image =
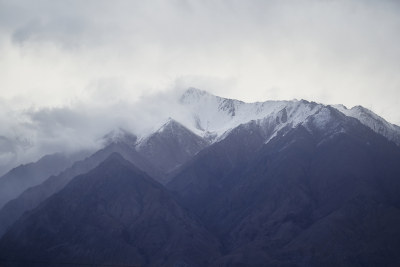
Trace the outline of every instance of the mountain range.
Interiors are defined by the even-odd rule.
[[[122,127],[104,136],[104,147],[90,155],[69,157],[49,155],[35,163],[17,167],[0,178],[3,206],[0,210],[0,263],[6,266],[56,266],[63,263],[100,265],[105,264],[143,266],[400,266],[400,127],[391,124],[369,110],[360,106],[349,109],[341,105],[330,106],[304,100],[246,103],[241,101],[219,97],[195,88],[189,88],[176,101],[186,116],[177,118],[169,116],[151,132],[129,132]]]

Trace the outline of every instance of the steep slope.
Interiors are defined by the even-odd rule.
[[[0,241],[0,258],[23,261],[70,262],[94,264],[125,264],[140,266],[206,266],[218,256],[218,242],[201,225],[179,206],[166,190],[158,183],[117,154],[113,154],[97,167],[88,173],[75,178],[62,190],[47,200],[35,210],[23,216]]]
[[[300,266],[370,266],[383,266],[398,265],[399,259],[396,252],[399,248],[400,227],[397,226],[400,219],[398,193],[400,183],[399,150],[382,138],[366,130],[340,128],[330,130],[331,136],[325,131],[311,131],[300,128],[266,146],[258,157],[260,162],[253,165],[247,177],[251,179],[237,185],[229,203],[241,213],[218,222],[221,230],[223,223],[239,218],[228,232],[224,232],[233,251],[220,262],[230,267],[232,262],[245,263],[248,256],[258,252],[270,259],[271,265],[277,263]]]
[[[181,196],[185,197],[187,195],[191,200],[186,203],[191,203],[199,213],[209,210],[207,206],[202,204],[209,200],[219,196],[218,189],[226,190],[231,187],[238,177],[246,170],[248,163],[255,159],[257,151],[266,143],[268,143],[272,138],[283,135],[301,122],[299,118],[305,117],[310,113],[318,114],[322,110],[326,108],[321,105],[317,105],[303,101],[298,103],[295,107],[285,108],[262,119],[257,120],[253,120],[245,124],[241,124],[232,130],[228,130],[225,134],[220,137],[220,141],[214,143],[209,147],[200,152],[195,158],[183,166],[178,170],[176,176],[166,185],[170,190],[179,192]],[[302,105],[308,105],[307,109]]]
[[[222,141],[211,146],[195,157],[191,163],[184,166],[179,174],[167,185],[179,195],[182,202],[186,207],[195,212],[213,233],[221,238],[226,255],[214,263],[218,266],[372,266],[397,266],[400,262],[397,252],[400,248],[400,196],[400,150],[393,144],[352,118],[347,117],[333,108],[324,107],[295,128],[277,135],[255,153],[249,161],[245,155],[242,159],[235,159],[234,163],[246,161],[239,171],[232,171],[225,173],[226,165],[233,161],[228,157],[217,157],[220,161],[214,165],[209,164],[207,152],[213,161],[217,152],[211,150],[242,150],[235,142],[226,143],[227,147],[223,145]],[[243,131],[242,138],[247,135]],[[224,140],[232,138],[228,135]],[[217,149],[217,144],[223,146]]]
[[[356,106],[348,110],[344,105],[335,105],[334,107],[346,115],[358,119],[362,123],[377,133],[382,135],[386,137],[387,139],[392,141],[396,143],[396,144],[400,146],[400,127],[396,125],[392,124],[388,122],[384,119],[371,111],[361,106]]]
[[[158,179],[162,179],[162,174],[150,163],[145,159],[132,147],[124,143],[112,143],[84,160],[76,162],[69,168],[62,172],[58,175],[49,177],[49,178],[39,185],[30,188],[25,191],[17,198],[7,203],[0,211],[0,236],[4,233],[11,224],[15,221],[25,212],[33,209],[39,205],[43,201],[50,196],[62,189],[70,180],[76,176],[87,172],[94,168],[104,160],[111,154],[115,152],[120,153],[120,154],[153,177]]]
[[[232,130],[228,136],[219,142],[215,143],[202,151],[186,164],[177,170],[177,175],[166,185],[170,190],[175,192],[179,192],[180,197],[186,201],[185,205],[195,210],[197,214],[201,215],[208,210],[207,203],[212,203],[214,198],[220,198],[220,193],[229,188],[229,182],[244,171],[248,163],[262,146],[265,140],[265,136],[261,127],[257,123],[253,122],[246,125],[242,125]]]
[[[198,152],[206,147],[209,143],[205,140],[188,129],[173,119],[169,119],[160,129],[143,140],[136,146],[136,150],[144,157],[155,166],[165,173],[169,172],[173,169],[189,160],[192,157]]]
[[[57,154],[47,155],[43,157],[36,162],[18,166],[7,173],[0,178],[0,208],[2,208],[6,202],[17,197],[20,194],[28,188],[39,184],[52,175],[56,175],[73,164],[74,161],[80,160],[84,157],[85,153],[79,153],[69,156],[59,153]]]

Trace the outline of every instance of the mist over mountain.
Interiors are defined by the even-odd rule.
[[[59,153],[74,154],[83,151],[96,151],[104,146],[105,140],[118,132],[125,131],[139,139],[145,138],[154,133],[171,118],[198,135],[206,137],[207,141],[214,141],[224,133],[238,125],[253,120],[262,120],[281,111],[286,107],[286,112],[293,112],[288,123],[295,125],[311,114],[308,110],[314,107],[313,103],[307,105],[303,100],[285,101],[270,101],[250,103],[215,96],[205,91],[193,88],[187,90],[181,89],[171,90],[163,93],[151,94],[136,101],[114,101],[105,104],[91,105],[78,101],[66,106],[47,108],[31,108],[20,110],[15,108],[3,107],[3,112],[11,115],[1,121],[5,126],[0,131],[0,176],[22,164],[27,164],[38,160],[45,155]],[[399,131],[397,127],[371,112],[352,112],[352,115],[340,106],[334,106],[349,115],[355,117],[399,144]]]
[[[98,149],[84,158],[75,157],[74,163],[43,163],[39,162],[17,168],[0,179],[4,186],[19,186],[20,193],[4,201],[5,205],[0,210],[0,259],[9,259],[10,266],[19,265],[18,260],[47,262],[51,263],[76,262],[99,264],[132,264],[142,266],[393,266],[400,264],[398,253],[400,246],[400,128],[360,105],[350,109],[340,105],[331,106],[304,100],[255,102],[251,103],[216,96],[200,89],[190,88],[183,92],[166,95],[159,102],[143,108],[141,112],[121,115],[118,121],[103,127],[99,133],[86,135],[83,140],[90,137]],[[103,119],[106,123],[118,115]],[[35,175],[31,169],[40,169]]]

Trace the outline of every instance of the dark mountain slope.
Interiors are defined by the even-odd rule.
[[[28,188],[39,184],[52,175],[56,175],[73,164],[73,162],[81,159],[84,157],[84,153],[79,153],[71,156],[67,156],[63,154],[57,154],[47,155],[38,160],[37,162],[21,165],[11,170],[0,178],[0,208],[10,200],[15,198],[25,190]]]
[[[244,170],[225,175],[219,167],[228,164],[227,158],[219,157],[220,162],[214,166],[210,165],[206,157],[202,158],[198,156],[170,183],[170,187],[178,193],[181,199],[193,212],[197,212],[203,222],[223,241],[226,255],[214,264],[221,266],[369,266],[399,264],[400,260],[396,251],[400,250],[399,202],[400,182],[400,151],[396,145],[362,125],[355,119],[349,118],[330,108],[324,108],[318,113],[309,119],[301,126],[274,138],[260,149],[255,157],[248,161]],[[195,176],[189,174],[203,169],[208,169]],[[193,194],[192,184],[202,184],[195,187],[198,191]],[[234,148],[234,143],[229,143],[230,149]],[[217,149],[222,152],[228,147]],[[242,140],[248,136],[243,133]],[[202,198],[198,196],[211,196]]]
[[[254,176],[246,176],[249,180],[237,185],[229,200],[215,204],[220,210],[227,202],[237,209],[226,211],[229,215],[225,217],[216,208],[210,215],[226,238],[225,243],[229,244],[231,249],[230,255],[220,262],[230,266],[234,263],[241,264],[250,264],[247,258],[257,252],[282,263],[292,264],[296,266],[367,266],[366,262],[380,263],[384,266],[388,263],[398,263],[397,251],[400,247],[400,235],[398,201],[391,200],[394,194],[378,185],[389,184],[394,188],[398,187],[399,168],[383,162],[374,161],[375,153],[367,153],[361,146],[355,145],[353,139],[345,134],[341,134],[322,145],[312,143],[313,138],[299,138],[302,134],[296,133],[297,140],[280,152],[267,155],[264,159],[267,164],[260,165]],[[384,169],[397,168],[395,176],[383,176]],[[365,262],[358,265],[354,262]]]
[[[62,190],[45,201],[36,209],[22,217],[4,236],[0,241],[0,258],[15,260],[37,260],[53,262],[83,262],[95,264],[129,264],[141,266],[206,266],[218,256],[218,242],[184,210],[180,207],[166,190],[158,183],[117,154],[113,154],[99,166],[88,173],[75,178]]]
[[[231,131],[227,137],[205,149],[198,154],[190,161],[179,169],[177,175],[166,186],[172,191],[177,192],[181,199],[185,199],[185,205],[196,211],[197,214],[201,215],[209,209],[208,205],[212,205],[213,201],[229,189],[234,179],[246,170],[247,165],[251,160],[255,154],[262,146],[265,139],[264,130],[254,121],[248,124],[240,126]]]
[[[11,224],[15,221],[25,212],[33,209],[50,196],[62,189],[73,177],[87,172],[94,168],[103,161],[110,155],[115,152],[119,153],[131,162],[154,177],[161,177],[160,172],[145,159],[134,149],[124,143],[112,143],[105,148],[95,153],[91,156],[81,161],[74,163],[73,166],[67,169],[58,175],[49,177],[48,179],[41,184],[28,189],[17,198],[7,203],[0,211],[0,236],[4,233]]]

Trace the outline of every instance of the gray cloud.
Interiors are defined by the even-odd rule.
[[[0,129],[0,175],[5,171],[19,164],[34,161],[46,154],[61,152],[69,154],[82,151],[94,151],[102,147],[105,135],[120,128],[136,134],[139,138],[157,129],[171,116],[181,121],[185,121],[190,119],[177,102],[183,89],[172,89],[167,92],[144,95],[136,101],[130,101],[130,99],[108,99],[108,101],[92,102],[89,106],[87,101],[78,100],[62,107],[32,107],[25,109],[14,108],[4,102],[0,101],[0,124],[8,126]]]
[[[27,22],[23,25],[15,29],[12,35],[12,41],[17,44],[22,45],[27,42],[44,41],[49,41],[54,42],[68,48],[77,46],[80,42],[84,31],[84,24],[76,18],[70,18],[66,17],[64,18],[58,18],[53,20],[47,21],[37,18]]]

